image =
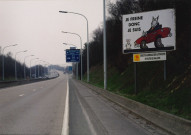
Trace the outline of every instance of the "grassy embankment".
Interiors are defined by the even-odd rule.
[[[134,70],[133,63],[128,66],[126,70],[120,73],[115,67],[108,66],[108,90],[115,93],[148,105],[163,111],[191,120],[191,64],[186,64],[186,62],[177,64],[177,60],[168,60],[167,63],[167,79],[168,80],[164,81],[164,77],[163,62],[157,62],[137,63],[137,79],[138,83],[137,88],[138,92],[136,95],[134,92]],[[90,83],[99,87],[103,88],[103,65],[99,65],[94,67],[90,71]],[[84,75],[84,79],[86,79],[86,75]]]

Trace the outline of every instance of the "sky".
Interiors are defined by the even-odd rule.
[[[61,31],[76,33],[82,37],[82,41],[83,45],[87,40],[87,24],[85,19],[81,16],[73,14],[67,14],[59,13],[60,10],[79,13],[87,17],[89,26],[89,35],[90,41],[93,32],[97,27],[102,27],[103,19],[103,0],[52,0],[11,0],[0,0],[0,43],[1,49],[9,45],[18,44],[17,46],[4,49],[4,55],[11,51],[13,59],[18,51],[29,50],[24,53],[19,53],[16,58],[19,62],[23,63],[25,57],[31,55],[35,55],[32,57],[26,57],[26,65],[29,66],[30,61],[35,58],[39,58],[40,60],[45,61],[51,64],[54,64],[62,66],[70,65],[72,63],[66,63],[65,56],[65,49],[69,49],[70,46],[63,45],[63,43],[67,43],[76,45],[80,50],[80,40],[77,36],[69,34],[61,33]],[[38,65],[38,60],[36,61],[31,61],[33,66],[36,62]],[[113,2],[116,0],[110,0]]]

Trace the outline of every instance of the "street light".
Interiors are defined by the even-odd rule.
[[[31,62],[34,60],[38,59],[40,58],[36,58],[32,59],[30,61],[30,80],[32,78],[31,75]]]
[[[74,12],[62,11],[58,11],[61,13],[70,13],[82,16],[84,19],[85,17],[85,19],[87,23],[87,82],[89,82],[89,32],[88,23],[88,19],[86,18],[87,17],[82,14]]]
[[[37,74],[36,68],[38,65],[38,79],[39,77],[39,64],[36,64],[36,63],[40,61],[40,60],[36,61],[35,60],[35,78],[36,80]]]
[[[47,68],[48,72],[47,70],[48,73],[48,77],[49,75],[49,67],[50,63],[46,61],[43,62],[47,63],[46,66],[47,64]]]
[[[46,66],[47,65],[47,70],[48,68],[48,64],[45,64],[44,65],[44,77],[46,77],[46,73],[45,75],[46,71]],[[48,73],[48,69],[47,71]]]
[[[103,48],[104,52],[103,50],[104,60],[104,88],[106,91],[107,87],[107,59],[106,54],[107,56],[106,52],[106,48],[107,50],[106,45],[106,13],[105,4],[105,0],[103,0],[103,16],[104,24],[103,39]]]
[[[17,80],[17,71],[16,62],[17,64],[16,60],[16,56],[20,53],[27,52],[27,50],[22,51],[16,52],[15,57],[15,80]]]
[[[82,68],[83,68],[82,65],[83,60],[82,59],[82,40],[80,35],[75,33],[67,32],[62,31],[62,33],[64,33],[76,35],[80,38],[81,46],[81,52],[80,50],[81,58],[81,81],[82,79],[82,74],[83,76],[82,71],[83,71]]]
[[[43,65],[40,66],[42,66],[41,69],[41,76],[45,76],[45,67],[43,72]],[[41,60],[39,61],[45,63],[47,63],[45,61]],[[41,62],[41,64],[42,64],[42,63]],[[43,73],[43,74],[42,75],[42,73]]]
[[[25,62],[26,58],[33,57],[35,55],[29,55],[25,57],[24,60],[24,78],[26,81],[26,71],[25,66],[26,66]]]
[[[2,51],[2,79],[4,82],[4,50],[9,47],[16,46],[18,44],[13,44],[15,45],[9,45],[4,47]]]

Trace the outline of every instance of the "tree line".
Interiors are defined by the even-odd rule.
[[[2,57],[4,56],[4,73],[5,81],[12,80],[16,79],[15,78],[15,60],[16,59],[12,58],[12,55],[10,51],[7,55],[5,55],[0,54],[0,80],[2,80]],[[24,68],[25,66],[26,75],[26,79],[30,79],[30,68],[25,65],[23,65],[25,64],[18,61],[16,61],[17,71],[17,76],[18,80],[20,80],[24,79]],[[39,65],[39,75],[38,72],[38,67],[32,66],[31,68],[31,72],[33,76],[34,79],[35,69],[36,67],[36,71],[37,75],[36,77],[40,77],[41,75],[41,77],[48,73],[48,69],[45,67],[41,65]]]

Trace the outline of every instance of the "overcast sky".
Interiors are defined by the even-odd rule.
[[[35,55],[35,57],[31,57],[26,59],[26,64],[29,65],[31,59],[38,58],[45,61],[49,62],[51,64],[57,64],[62,66],[67,63],[65,63],[65,49],[70,47],[62,44],[63,42],[77,45],[80,49],[80,41],[78,37],[74,35],[66,34],[61,33],[61,31],[73,32],[79,34],[82,38],[83,44],[87,41],[86,28],[86,20],[82,17],[77,15],[71,14],[63,14],[58,11],[62,10],[80,13],[84,15],[88,18],[89,24],[89,35],[91,41],[91,36],[93,31],[98,27],[102,27],[103,17],[103,0],[67,0],[51,1],[43,0],[39,1],[35,0],[26,0],[20,1],[14,0],[16,1],[0,1],[0,45],[2,48],[8,45],[18,44],[18,46],[7,48],[4,53],[12,52],[14,58],[16,52],[24,50],[29,50],[25,53],[21,53],[17,55],[17,59],[22,62],[24,61],[24,57],[30,55]]]

